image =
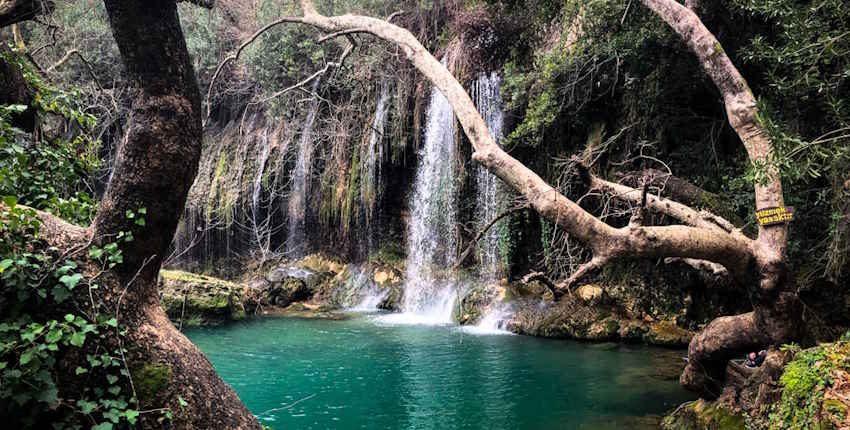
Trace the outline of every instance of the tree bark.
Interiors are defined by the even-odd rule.
[[[769,226],[759,226],[758,238],[752,243],[753,266],[751,279],[739,279],[747,289],[754,309],[752,316],[728,321],[724,324],[711,324],[698,336],[693,339],[689,348],[689,362],[681,378],[682,384],[697,391],[705,392],[706,371],[710,372],[707,378],[716,380],[723,377],[718,365],[743,347],[760,348],[770,344],[779,344],[799,337],[801,333],[801,306],[794,292],[794,282],[787,264],[787,224]],[[666,22],[682,39],[696,56],[723,98],[729,123],[739,136],[757,173],[755,184],[755,209],[784,206],[782,186],[777,166],[772,162],[772,146],[768,134],[759,124],[756,100],[746,82],[714,36],[703,24],[695,12],[672,0],[641,0],[645,5]],[[732,335],[737,330],[743,333],[758,333],[740,337]]]
[[[157,274],[181,215],[188,191],[195,177],[201,152],[202,140],[200,95],[180,25],[175,0],[105,0],[109,21],[135,94],[126,133],[118,151],[112,176],[90,231],[94,244],[114,241],[119,232],[132,232],[134,239],[121,247],[124,260],[105,279],[104,284],[112,290],[105,300],[116,307],[120,325],[127,328],[129,368],[155,362],[169,367],[171,375],[167,387],[150,399],[140,399],[146,408],[168,407],[175,413],[170,427],[186,429],[211,428],[261,428],[256,420],[242,404],[233,390],[222,381],[204,355],[169,322],[160,306],[156,285]],[[141,416],[143,427],[160,427],[154,413]],[[179,398],[188,403],[185,408],[179,406]]]

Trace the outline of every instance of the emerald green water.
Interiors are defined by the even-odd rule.
[[[691,398],[675,381],[683,352],[632,346],[596,345],[509,335],[472,335],[450,326],[393,326],[376,321],[374,316],[359,316],[343,321],[283,318],[268,318],[216,328],[187,329],[186,335],[207,354],[217,370],[262,423],[276,429],[617,429],[656,428],[658,415]]]

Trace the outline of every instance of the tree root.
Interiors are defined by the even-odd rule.
[[[691,340],[688,350],[688,363],[680,378],[680,382],[685,388],[698,393],[707,398],[716,398],[721,394],[723,386],[725,370],[729,359],[738,355],[742,356],[748,352],[763,349],[771,344],[772,339],[764,334],[762,330],[757,327],[753,311],[741,315],[721,317],[715,319]]]

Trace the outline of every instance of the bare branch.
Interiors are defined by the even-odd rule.
[[[482,229],[476,235],[461,254],[456,263],[453,267],[452,270],[459,268],[472,252],[478,242],[486,233],[491,228],[500,220],[514,213],[527,209],[531,206],[527,203],[522,205],[511,208],[502,212],[495,217]]]
[[[606,257],[594,256],[591,260],[577,268],[578,269],[571,274],[568,279],[558,285],[557,284],[556,295],[562,295],[565,291],[569,294],[571,294],[571,287],[576,283],[585,277],[590,275],[601,269],[604,265],[608,263],[610,259]]]

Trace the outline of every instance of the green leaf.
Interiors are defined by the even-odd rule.
[[[139,412],[135,410],[126,410],[125,412],[125,416],[130,424],[133,425],[135,424],[138,416],[139,416]]]
[[[86,337],[85,333],[81,332],[76,332],[71,336],[70,343],[74,346],[79,347],[83,345],[85,341]]]
[[[97,406],[95,402],[82,399],[77,401],[77,405],[80,409],[80,412],[87,415],[94,411]]]
[[[63,302],[72,295],[68,288],[58,285],[53,288],[51,292],[53,296],[57,303],[61,303]]]
[[[19,360],[21,365],[25,365],[29,363],[32,360],[35,349],[31,348],[26,351],[22,353]]]
[[[88,372],[88,370],[82,367],[78,366],[75,371],[76,376],[77,375],[80,375]]]
[[[58,402],[58,389],[54,387],[50,387],[41,391],[37,396],[37,400],[48,404],[53,405]]]
[[[114,328],[117,328],[118,324],[118,323],[116,318],[111,318],[103,323],[105,323],[107,325]]]
[[[64,316],[64,320],[69,323],[73,321],[75,317],[71,314],[67,314]]]
[[[113,428],[113,424],[109,422],[104,422],[99,424],[92,427],[91,430],[112,430]]]
[[[0,273],[4,273],[3,272],[14,264],[14,260],[10,259],[5,259],[1,261],[0,262]]]
[[[59,341],[62,337],[64,333],[62,329],[61,328],[59,329],[54,329],[52,330],[46,335],[45,340],[49,343],[55,343]]]
[[[117,376],[111,375],[107,375],[106,377],[109,384],[111,385],[115,384],[118,380],[119,379]]]
[[[103,249],[98,247],[94,247],[90,248],[89,253],[90,257],[94,259],[98,259],[102,257],[103,253]]]
[[[6,195],[8,196],[3,196],[2,199],[3,203],[10,208],[14,208],[17,204],[18,200],[15,196]]]
[[[3,107],[4,110],[11,113],[21,113],[27,110],[28,106],[20,104],[13,104]]]
[[[83,279],[83,275],[78,273],[71,275],[64,275],[58,280],[65,285],[70,289],[75,288],[78,283]]]
[[[178,396],[178,401],[180,406],[183,407],[185,407],[189,404],[181,397],[183,396]]]
[[[108,392],[112,394],[117,396],[120,392],[121,391],[121,387],[119,386],[111,386],[108,390]]]

